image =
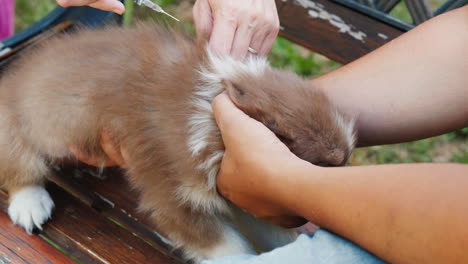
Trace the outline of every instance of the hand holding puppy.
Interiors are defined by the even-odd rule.
[[[199,37],[207,39],[211,48],[215,51],[221,54],[230,54],[236,58],[243,59],[247,54],[250,48],[260,56],[264,56],[268,54],[279,31],[279,21],[275,1],[271,0],[197,0],[193,8],[193,15],[197,33]]]
[[[220,129],[226,150],[222,162],[221,169],[217,178],[218,191],[226,198],[233,202],[244,210],[260,219],[288,228],[301,226],[307,222],[304,218],[298,216],[278,200],[277,185],[281,185],[284,180],[293,180],[288,176],[297,164],[307,163],[297,157],[276,137],[274,133],[261,123],[249,117],[234,105],[227,94],[223,93],[215,98],[212,105],[216,121]]]

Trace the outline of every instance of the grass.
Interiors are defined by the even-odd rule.
[[[126,11],[123,16],[123,22],[124,26],[130,26],[131,23],[133,19],[134,7],[135,5],[133,1],[126,1],[125,4],[125,11]]]
[[[384,146],[379,146],[357,149],[350,159],[350,164],[357,165],[368,164],[424,162],[451,162],[468,163],[468,127],[461,130],[437,137],[408,143]],[[288,68],[303,76],[310,78],[321,75],[339,67],[339,64],[320,55],[311,52],[282,38],[278,38],[275,42],[269,58],[274,67],[283,68]],[[16,13],[17,17],[16,28],[21,29],[37,20],[55,7],[55,0],[16,0]],[[138,6],[134,6],[133,2],[127,0],[126,7],[126,12],[123,23],[127,26],[131,25],[136,17],[140,20],[151,20],[162,23],[169,23],[174,22],[162,15]],[[181,0],[159,0],[155,1],[162,6],[169,12],[186,21],[190,20],[190,9],[193,1]],[[402,1],[391,13],[393,15],[411,23],[411,17]],[[435,10],[444,0],[431,0],[431,5]],[[192,31],[194,26],[189,23],[183,23]]]
[[[274,67],[281,68],[287,68],[292,70],[298,74],[305,77],[312,77],[321,75],[334,69],[338,68],[340,64],[334,61],[328,59],[318,54],[309,51],[281,37],[278,36],[269,55],[269,60]]]
[[[394,9],[391,10],[390,14],[406,22],[411,23],[412,23],[412,19],[410,14],[408,10],[404,1],[401,1],[396,5]]]
[[[15,0],[15,30],[18,31],[37,21],[57,6],[56,2],[53,0]]]
[[[462,153],[457,153],[453,155],[450,161],[459,163],[463,163],[468,164],[468,151],[466,151]]]
[[[412,23],[412,19],[410,14],[405,3],[405,1],[400,1],[395,7],[395,8],[391,10],[390,14],[406,22]],[[438,9],[445,1],[446,0],[429,0],[429,3],[431,7],[434,11]]]
[[[384,163],[408,163],[431,162],[451,162],[468,163],[468,145],[466,139],[455,137],[453,132],[445,135],[407,143],[391,145],[379,146],[356,149],[350,160],[350,165],[386,164]]]

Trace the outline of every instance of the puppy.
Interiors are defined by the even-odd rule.
[[[296,236],[295,232],[261,222],[230,204],[217,193],[215,180],[224,151],[222,139],[213,117],[211,106],[211,100],[225,89],[239,108],[268,127],[299,157],[312,163],[327,166],[339,166],[345,164],[354,146],[355,132],[353,119],[331,104],[325,95],[311,84],[292,73],[271,68],[265,59],[253,56],[243,61],[213,54],[205,46],[180,33],[157,26],[143,24],[131,29],[114,27],[98,30],[84,30],[47,41],[15,62],[0,79],[0,183],[10,194],[9,214],[13,222],[23,227],[29,232],[40,226],[50,217],[54,204],[43,186],[51,161],[70,157],[68,146],[74,145],[92,154],[105,158],[99,144],[100,131],[104,129],[111,131],[117,142],[127,145],[128,155],[126,173],[128,180],[140,193],[140,209],[149,213],[155,227],[177,247],[181,248],[187,259],[197,261],[241,253],[254,253],[254,249],[266,251],[293,241]]]

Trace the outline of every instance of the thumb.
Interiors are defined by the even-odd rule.
[[[231,127],[237,127],[243,122],[248,122],[251,118],[235,106],[231,100],[226,92],[221,93],[221,94],[214,98],[212,105],[213,111],[215,118],[217,124],[223,134],[228,134],[232,130]]]
[[[276,145],[281,142],[272,131],[267,128],[264,124],[250,117],[234,105],[226,92],[216,96],[212,103],[212,106],[215,118],[222,135],[223,140],[227,148],[234,146],[239,146],[241,143],[245,145],[246,142],[251,142],[244,147],[252,147],[247,145],[252,144],[268,146],[272,143]]]

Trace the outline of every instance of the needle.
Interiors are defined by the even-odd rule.
[[[158,5],[154,3],[150,0],[132,0],[138,5],[143,5],[157,12],[162,13],[166,15],[179,22],[181,21],[175,17],[171,15],[165,11]]]

